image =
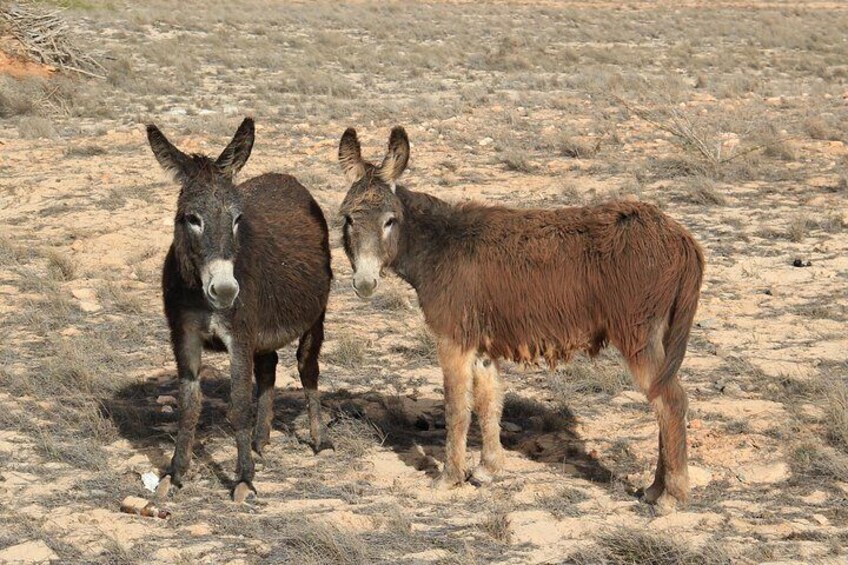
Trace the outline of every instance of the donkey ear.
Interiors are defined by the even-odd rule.
[[[347,128],[343,134],[339,145],[338,156],[342,169],[348,181],[353,183],[362,178],[365,174],[365,163],[362,158],[361,153],[361,148],[354,128]]]
[[[233,178],[246,163],[251,153],[254,142],[255,128],[254,122],[252,118],[245,118],[237,130],[233,138],[217,159],[215,163],[218,168],[224,173]]]
[[[186,177],[191,163],[191,159],[169,142],[162,132],[155,125],[149,124],[146,129],[149,144],[157,160],[161,167],[173,175],[176,180],[180,181]]]
[[[392,129],[389,140],[388,151],[383,161],[378,170],[380,178],[392,186],[393,192],[397,180],[405,170],[407,166],[410,154],[410,149],[408,137],[403,127],[397,126]]]

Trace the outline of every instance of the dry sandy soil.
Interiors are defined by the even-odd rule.
[[[212,8],[197,2],[60,1],[79,41],[106,66],[106,79],[0,75],[0,560],[68,562],[292,563],[687,563],[844,562],[848,533],[848,234],[848,132],[848,13],[840,2],[605,2],[295,3],[286,5],[258,0]],[[440,372],[412,290],[390,278],[372,303],[358,301],[349,287],[350,268],[340,247],[336,212],[346,189],[334,155],[344,127],[358,126],[367,156],[381,158],[390,126],[405,124],[414,145],[406,185],[454,201],[473,199],[519,206],[577,206],[616,197],[654,201],[690,229],[705,248],[708,264],[701,304],[682,374],[690,399],[692,501],[664,516],[638,500],[637,490],[649,482],[656,456],[655,419],[613,352],[558,368],[505,366],[507,470],[490,486],[434,493],[428,486],[443,456],[444,431]],[[321,385],[333,450],[314,456],[304,439],[304,409],[291,346],[281,352],[273,443],[257,470],[258,500],[239,508],[227,498],[236,452],[225,418],[227,360],[206,354],[205,403],[187,487],[162,505],[173,513],[167,521],[119,513],[125,495],[149,496],[139,477],[166,465],[175,438],[177,382],[160,303],[158,273],[170,240],[177,188],[157,167],[143,135],[143,124],[154,120],[182,149],[217,154],[245,114],[257,118],[257,142],[242,179],[270,170],[294,173],[313,192],[331,223],[335,280],[328,313]],[[480,450],[475,430],[470,455]]]

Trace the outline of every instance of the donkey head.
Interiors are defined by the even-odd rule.
[[[391,130],[387,154],[380,165],[376,166],[362,159],[360,145],[354,128],[348,128],[342,136],[339,148],[339,160],[347,178],[352,184],[342,204],[340,211],[343,217],[343,245],[354,271],[353,287],[359,297],[369,298],[376,288],[383,269],[394,261],[398,250],[400,231],[403,226],[403,208],[399,199],[395,194],[396,182],[407,166],[410,150],[408,138],[404,129],[398,126]]]
[[[174,226],[174,250],[182,278],[189,287],[200,286],[209,305],[215,309],[231,308],[239,292],[239,284],[234,275],[234,261],[239,245],[239,226],[241,222],[241,198],[233,182],[234,176],[245,164],[251,152],[254,140],[254,121],[247,117],[239,127],[232,140],[216,160],[197,154],[187,155],[172,145],[155,125],[147,125],[148,141],[157,160],[164,169],[172,173],[181,186]]]

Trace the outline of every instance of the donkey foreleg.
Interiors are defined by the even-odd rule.
[[[483,483],[491,482],[494,476],[502,467],[504,458],[502,446],[500,440],[500,423],[503,406],[503,389],[497,366],[493,360],[485,357],[478,357],[473,364],[473,387],[474,409],[477,414],[482,436],[482,451],[480,464],[472,471],[472,478],[478,482]]]
[[[183,477],[190,464],[196,427],[202,407],[202,398],[199,380],[199,374],[201,359],[202,343],[200,335],[194,331],[186,330],[174,338],[174,350],[179,381],[179,408],[180,412],[177,439],[172,459],[157,488],[156,495],[161,498],[168,495],[171,485],[181,488]]]
[[[254,375],[256,379],[258,396],[256,422],[254,430],[252,447],[257,454],[262,455],[263,450],[270,441],[270,434],[273,417],[274,391],[276,371],[279,356],[273,351],[269,353],[254,355]]]
[[[463,351],[459,345],[446,339],[441,339],[437,345],[438,355],[444,378],[445,411],[447,434],[445,452],[445,466],[443,472],[434,485],[436,488],[452,487],[463,483],[466,478],[466,452],[467,436],[471,418],[472,382],[472,363],[475,355],[469,351]]]
[[[255,474],[254,462],[251,449],[252,431],[254,419],[252,396],[253,392],[252,382],[253,370],[253,354],[241,346],[233,345],[230,352],[231,376],[230,404],[228,411],[228,419],[234,430],[237,449],[236,486],[233,491],[233,498],[235,502],[242,503],[251,491],[255,492],[252,482]]]

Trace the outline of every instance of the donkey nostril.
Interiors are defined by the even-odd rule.
[[[208,292],[210,296],[211,297],[215,298],[217,295],[217,293],[216,288],[214,284],[211,284]]]

